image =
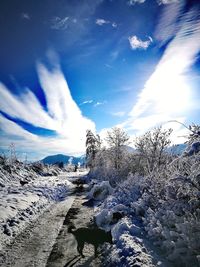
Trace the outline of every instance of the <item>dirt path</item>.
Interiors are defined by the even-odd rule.
[[[86,200],[83,195],[78,195],[75,200],[66,217],[64,221],[63,226],[58,236],[55,244],[47,262],[47,267],[65,267],[70,266],[68,267],[75,266],[96,266],[94,267],[102,266],[101,262],[100,253],[98,258],[94,258],[94,249],[92,245],[85,244],[83,252],[85,256],[85,258],[80,257],[77,251],[76,246],[76,242],[73,235],[68,233],[68,228],[69,224],[73,223],[76,228],[87,226],[93,224],[92,218],[93,220],[94,211],[93,207],[89,207],[83,204],[87,201]]]

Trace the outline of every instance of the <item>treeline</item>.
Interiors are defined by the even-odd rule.
[[[86,160],[87,164],[90,169],[90,173],[98,178],[107,179],[114,185],[126,178],[129,173],[143,175],[149,175],[164,169],[174,157],[169,153],[168,149],[171,143],[170,136],[172,132],[172,129],[164,130],[160,127],[153,129],[155,130],[150,131],[139,137],[135,138],[134,143],[135,150],[129,146],[130,142],[130,138],[126,132],[123,129],[115,127],[110,131],[108,131],[105,140],[107,144],[107,148],[103,145],[99,135],[96,135],[89,130],[87,131],[86,138]]]

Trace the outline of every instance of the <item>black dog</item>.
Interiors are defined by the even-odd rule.
[[[86,243],[92,244],[94,247],[95,253],[95,257],[97,256],[97,252],[98,246],[104,243],[105,242],[110,242],[108,243],[112,244],[112,238],[111,231],[107,232],[104,231],[104,230],[96,228],[88,228],[84,227],[73,230],[75,228],[74,226],[70,226],[68,229],[68,232],[73,234],[75,236],[77,243],[77,250],[82,257],[86,257],[83,254],[83,250],[85,242]]]

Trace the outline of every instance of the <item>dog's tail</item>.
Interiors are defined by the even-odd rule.
[[[73,229],[76,229],[74,225],[70,225],[68,228],[68,233],[73,233]]]

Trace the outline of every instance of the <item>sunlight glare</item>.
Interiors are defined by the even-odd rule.
[[[163,64],[152,76],[146,85],[148,93],[152,95],[150,97],[155,104],[155,110],[159,113],[176,114],[180,112],[186,111],[189,106],[190,100],[190,88],[185,79],[183,75],[179,74],[176,70],[177,70],[176,66],[165,64]]]

